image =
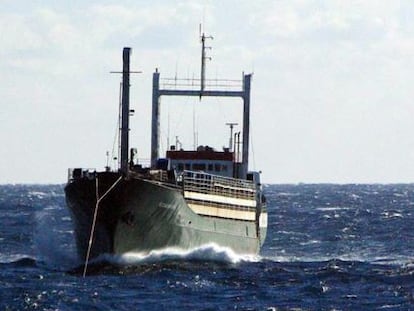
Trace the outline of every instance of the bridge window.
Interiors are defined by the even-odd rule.
[[[219,164],[215,164],[215,170],[216,172],[220,172],[221,170],[221,165]]]
[[[203,163],[194,163],[192,167],[194,171],[195,170],[203,170],[203,172],[206,168],[206,165]]]

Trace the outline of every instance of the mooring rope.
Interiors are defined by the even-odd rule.
[[[86,276],[87,268],[89,260],[92,244],[95,228],[99,204],[109,193],[118,183],[122,178],[122,176],[120,176],[104,194],[103,196],[99,198],[98,186],[98,177],[97,175],[95,181],[96,191],[96,204],[94,212],[93,222],[92,223],[90,235],[85,263],[84,267],[83,276],[84,277]]]

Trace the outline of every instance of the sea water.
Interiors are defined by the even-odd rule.
[[[103,256],[90,263],[86,277],[82,278],[82,264],[77,257],[70,215],[65,205],[63,185],[0,185],[0,310],[264,310],[414,310],[414,185],[265,185],[269,217],[267,239],[259,256],[239,255],[228,249],[212,244],[188,251],[173,249],[160,250],[145,254],[128,254],[124,256]]]

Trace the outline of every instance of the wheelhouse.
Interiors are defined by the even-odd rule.
[[[176,172],[189,171],[199,171],[226,177],[234,177],[234,153],[229,151],[226,147],[224,151],[216,151],[212,148],[207,146],[199,146],[196,151],[175,150],[175,148],[171,148],[166,154],[166,160],[168,163],[169,168],[175,170]]]

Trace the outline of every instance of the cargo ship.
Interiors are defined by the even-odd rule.
[[[87,264],[88,260],[104,254],[148,253],[155,249],[174,248],[188,250],[212,243],[229,248],[240,254],[258,254],[265,240],[267,228],[267,215],[265,198],[260,180],[260,172],[248,171],[249,142],[250,98],[251,74],[243,74],[239,89],[224,89],[211,86],[205,76],[205,38],[204,33],[201,37],[202,49],[201,76],[188,87],[177,86],[175,77],[166,81],[174,80],[173,87],[168,82],[163,86],[158,69],[153,74],[152,97],[151,159],[147,166],[137,163],[135,148],[129,148],[129,117],[131,112],[129,100],[130,84],[130,62],[131,48],[123,48],[122,86],[120,99],[119,160],[116,168],[107,167],[100,172],[94,169],[74,168],[69,169],[67,184],[64,189],[68,208],[71,212],[78,255]],[[231,131],[229,146],[218,151],[209,146],[201,145],[191,150],[185,150],[175,145],[169,147],[165,155],[160,156],[160,112],[161,98],[168,96],[198,96],[200,100],[204,97],[241,98],[243,113],[242,139],[239,132],[232,134],[234,124],[230,123]]]

